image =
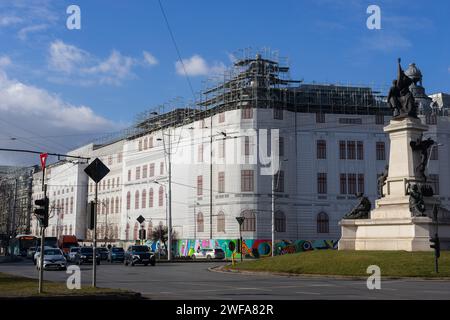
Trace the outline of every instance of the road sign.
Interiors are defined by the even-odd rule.
[[[42,169],[44,169],[46,165],[46,162],[48,155],[47,153],[41,153],[40,156],[41,165]]]
[[[245,219],[244,217],[236,217],[236,219],[241,227],[241,225],[242,225]]]
[[[145,219],[141,214],[136,220],[141,224],[145,221]]]
[[[100,182],[110,171],[110,170],[100,159],[96,158],[90,165],[85,168],[85,173],[96,183]]]

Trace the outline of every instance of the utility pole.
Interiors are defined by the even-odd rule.
[[[275,183],[275,175],[272,175],[272,194],[271,201],[272,199],[271,221],[271,232],[272,248],[271,253],[272,251],[272,257],[276,256],[275,255],[275,192],[276,188]]]
[[[92,283],[92,287],[96,288],[96,267],[97,263],[96,252],[97,241],[96,243],[97,233],[97,221],[98,201],[98,182],[95,182],[95,196],[94,201],[95,205],[94,210],[94,214],[93,221],[94,219],[93,238],[93,264]]]
[[[213,117],[211,112],[210,125],[210,239],[211,241],[213,237],[212,226],[212,220],[213,200],[213,182],[212,184],[213,176]]]
[[[167,134],[169,139],[167,148],[166,145],[165,138],[166,134],[163,132],[163,136],[162,140],[164,148],[165,154],[167,155],[168,163],[168,198],[167,196],[168,204],[168,215],[167,219],[168,235],[168,240],[167,253],[168,261],[172,261],[172,175],[171,154],[172,152],[171,147],[172,139],[171,130],[169,127],[169,133]]]

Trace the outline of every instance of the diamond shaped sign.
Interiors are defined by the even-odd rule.
[[[145,221],[145,219],[141,214],[136,220],[141,224]]]
[[[90,165],[85,168],[85,172],[93,181],[97,183],[101,181],[110,171],[110,170],[100,159],[96,158]]]

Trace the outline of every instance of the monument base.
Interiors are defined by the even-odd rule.
[[[436,229],[436,224],[428,217],[410,217],[408,218],[370,219],[348,220],[345,219],[340,221],[342,236],[338,244],[338,250],[373,250],[424,251],[433,251],[430,247],[430,237],[434,236]],[[450,250],[450,223],[439,223],[439,232],[441,243],[441,250]]]

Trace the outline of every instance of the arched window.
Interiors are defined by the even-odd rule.
[[[114,238],[115,240],[119,240],[119,235],[118,226],[116,225],[114,229]]]
[[[134,240],[138,240],[138,234],[139,226],[138,222],[136,222],[134,228]]]
[[[125,233],[125,240],[127,240],[128,242],[129,238],[130,227],[129,223],[127,223]]]
[[[65,225],[64,228],[64,235],[68,235],[67,234],[68,229],[67,231],[67,225]]]
[[[105,201],[105,213],[108,214],[109,214],[109,206],[110,202],[108,197]]]
[[[146,190],[143,190],[142,193],[142,202],[141,206],[143,209],[146,208],[146,204],[147,198]]]
[[[120,212],[119,209],[119,197],[116,197],[115,208],[116,206],[115,210],[116,214]]]
[[[163,206],[164,196],[164,191],[163,186],[160,186],[159,191],[159,199],[158,204],[159,206]]]
[[[139,140],[138,143],[138,150],[141,151],[142,151],[142,140]]]
[[[143,148],[145,151],[148,147],[148,139],[147,138],[148,137],[144,138],[143,147]]]
[[[317,216],[317,233],[329,233],[329,219],[328,215],[324,212],[320,212]]]
[[[225,232],[225,214],[223,212],[219,212],[218,216],[217,217],[217,232]]]
[[[245,218],[245,219],[242,226],[242,231],[256,231],[256,216],[254,212],[255,211],[248,210],[244,210],[246,211],[242,212],[241,216]]]
[[[286,232],[286,219],[285,214],[281,211],[277,211],[275,214],[275,231],[278,232]]]
[[[204,232],[204,218],[202,213],[200,211],[197,215],[197,232]]]
[[[154,195],[152,187],[149,191],[149,206],[150,208],[153,207],[154,199]]]
[[[69,227],[69,235],[73,235],[73,231],[72,226],[71,224]]]
[[[136,191],[135,194],[135,209],[139,209],[139,191]]]

